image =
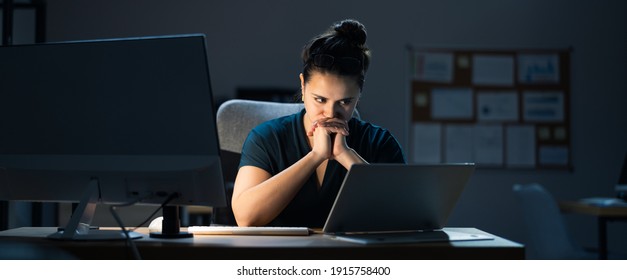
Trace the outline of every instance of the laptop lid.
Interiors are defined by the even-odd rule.
[[[372,232],[434,230],[443,228],[446,222],[475,167],[473,163],[422,165],[402,164],[382,164],[354,165],[347,174],[325,224],[322,232],[336,234],[358,232]]]

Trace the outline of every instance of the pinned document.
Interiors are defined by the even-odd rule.
[[[514,77],[514,60],[513,56],[505,55],[473,55],[473,66],[472,83],[476,85],[485,85],[508,86],[513,85]]]
[[[536,138],[535,127],[532,125],[511,125],[506,127],[506,165],[509,167],[535,167],[536,157],[535,153],[536,149]]]
[[[479,164],[488,165],[503,165],[503,125],[476,125],[474,132],[474,148],[475,162]]]
[[[473,100],[472,89],[468,88],[436,88],[432,90],[431,98],[432,102],[431,115],[432,119],[472,119],[473,115]]]
[[[525,121],[538,122],[564,122],[564,95],[562,92],[550,91],[529,91],[523,93],[523,118]]]
[[[414,67],[414,78],[419,81],[449,83],[453,80],[453,53],[442,53],[420,52],[415,54]]]
[[[557,54],[551,55],[523,54],[518,56],[518,82],[526,84],[558,84],[560,81],[560,72],[559,57]]]
[[[442,127],[440,124],[422,123],[415,123],[413,126],[413,133],[412,154],[414,163],[441,163],[441,139]]]
[[[567,146],[540,146],[539,149],[539,163],[543,165],[557,165],[564,166],[568,164],[569,155]]]
[[[506,91],[502,92],[479,92],[477,95],[477,116],[479,121],[518,121],[518,94],[514,91]]]
[[[465,125],[461,124],[459,125],[447,125],[445,128],[445,163],[474,162],[473,149],[473,139],[474,125]]]

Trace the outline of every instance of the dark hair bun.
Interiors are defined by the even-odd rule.
[[[359,22],[351,19],[347,19],[334,24],[333,29],[337,32],[338,36],[342,36],[354,42],[355,44],[360,46],[365,45],[367,36],[365,26]]]

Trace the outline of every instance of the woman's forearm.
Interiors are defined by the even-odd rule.
[[[304,157],[286,169],[274,176],[268,178],[268,173],[255,167],[245,166],[238,173],[235,183],[235,187],[232,202],[233,211],[237,222],[239,226],[262,226],[267,224],[277,217],[280,213],[290,202],[324,159],[311,152]]]

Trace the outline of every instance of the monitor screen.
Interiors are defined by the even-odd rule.
[[[98,202],[103,203],[122,203],[134,200],[149,204],[159,204],[171,193],[179,194],[170,203],[174,205],[226,206],[219,154],[219,148],[206,52],[204,35],[185,35],[82,41],[0,47],[0,200],[51,201],[79,201],[90,182],[95,178],[98,182]]]
[[[618,184],[621,185],[627,185],[627,154],[626,152],[625,156],[621,171],[619,177]]]
[[[625,156],[621,171],[619,177],[615,190],[619,192],[619,196],[626,200],[627,200],[627,194],[626,196],[627,190],[627,154],[626,152]]]

